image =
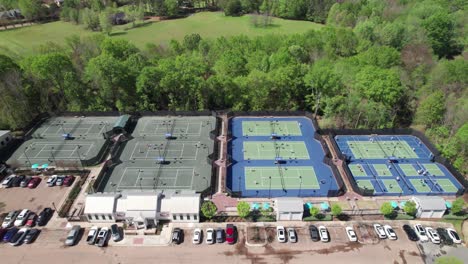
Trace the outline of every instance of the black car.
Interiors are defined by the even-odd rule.
[[[447,232],[447,230],[443,228],[437,228],[436,230],[439,235],[441,242],[441,244],[449,245],[453,245],[453,240],[452,240]]]
[[[8,229],[6,228],[0,228],[0,241],[2,241],[4,236],[8,231]]]
[[[21,175],[19,176],[15,176],[17,177],[13,178],[12,183],[12,187],[20,187],[21,183],[26,177],[25,175]]]
[[[23,241],[25,244],[29,244],[33,242],[34,242],[38,235],[39,235],[40,231],[39,229],[34,228],[30,230],[29,230],[28,234],[25,237]]]
[[[173,231],[172,236],[172,243],[179,244],[182,242],[183,230],[179,228],[175,228]]]
[[[320,240],[320,237],[317,226],[311,225],[309,227],[310,236],[312,240],[316,242]]]
[[[52,215],[53,214],[53,210],[51,208],[47,207],[45,208],[44,208],[38,216],[36,220],[36,224],[39,226],[43,226],[47,224],[48,221]]]
[[[406,225],[403,225],[403,229],[406,233],[409,239],[409,240],[414,241],[418,241],[419,239],[419,238],[413,228],[412,228],[408,225],[404,224]]]
[[[10,229],[6,232],[6,233],[3,238],[3,242],[10,242],[11,240],[16,234],[19,230],[18,228],[14,227]]]

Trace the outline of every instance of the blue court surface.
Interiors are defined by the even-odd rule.
[[[319,197],[336,196],[338,192],[338,185],[330,167],[323,162],[325,153],[319,141],[314,138],[315,129],[311,120],[305,117],[233,117],[229,123],[229,128],[232,134],[232,139],[228,145],[228,152],[231,157],[232,165],[228,167],[227,186],[231,191],[238,193],[243,197],[294,197],[301,196],[308,197],[315,196]]]
[[[417,137],[409,135],[364,135],[366,136],[337,135],[335,140],[342,154],[345,155],[348,161],[348,167],[354,179],[359,187],[366,190],[373,191],[374,195],[424,195],[428,194],[449,195],[453,195],[463,189],[462,185],[456,179],[444,165],[432,161],[433,155],[424,143],[420,141]]]

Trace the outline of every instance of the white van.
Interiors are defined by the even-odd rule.
[[[28,217],[30,213],[31,212],[27,209],[23,209],[17,217],[14,223],[15,226],[20,227],[18,226],[23,226],[27,220]]]

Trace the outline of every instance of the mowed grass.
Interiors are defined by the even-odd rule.
[[[198,33],[204,38],[216,38],[222,36],[233,36],[237,35],[258,36],[269,34],[286,34],[303,33],[309,30],[320,29],[322,25],[306,21],[298,21],[273,18],[271,26],[265,28],[261,27],[255,27],[252,23],[252,16],[248,15],[240,17],[226,17],[222,12],[201,12],[185,18],[149,23],[133,29],[125,30],[128,25],[114,27],[112,37],[126,39],[130,41],[140,48],[144,48],[147,43],[166,45],[171,39],[182,40],[185,35],[192,33]],[[93,34],[98,34],[84,29],[82,25],[75,25],[71,23],[58,21],[50,23],[3,31],[0,31],[0,51],[20,53],[31,53],[35,48],[48,42],[54,42],[60,44],[64,44],[67,37],[77,34],[81,36]],[[261,23],[261,17],[257,20]]]

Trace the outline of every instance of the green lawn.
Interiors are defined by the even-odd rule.
[[[311,22],[303,21],[286,20],[277,18],[273,19],[272,26],[265,28],[258,28],[253,26],[251,22],[251,16],[247,15],[240,17],[227,17],[219,12],[201,12],[193,15],[187,18],[171,20],[160,22],[152,23],[136,28],[128,30],[124,30],[126,26],[115,27],[113,33],[113,37],[128,39],[140,48],[144,48],[146,43],[165,44],[172,39],[182,40],[185,35],[191,33],[197,33],[206,38],[213,38],[221,36],[230,36],[243,34],[249,36],[256,36],[268,34],[287,34],[302,33],[312,29],[319,29],[322,25]],[[81,35],[93,34],[91,31],[84,30],[82,26],[61,21],[4,31],[0,31],[0,51],[11,51],[17,53],[30,53],[36,46],[50,42],[55,42],[63,45],[65,38],[74,34]]]

